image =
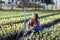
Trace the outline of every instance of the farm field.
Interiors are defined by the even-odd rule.
[[[11,11],[5,12],[5,11],[3,12],[3,11],[0,12],[0,38],[1,40],[9,40],[9,39],[12,40],[12,39],[15,39],[19,31],[24,28],[24,22],[20,22],[22,20],[24,21],[24,12],[11,12]],[[36,35],[33,36],[31,40],[35,39],[35,40],[60,40],[59,38],[60,38],[60,35],[59,35],[60,34],[60,21],[58,21],[58,20],[60,20],[60,12],[37,12],[38,15],[39,17],[39,19],[38,19],[40,22],[41,25],[45,25],[45,24],[48,25],[48,23],[52,22],[55,25],[49,24],[53,26],[49,26],[49,28],[44,28],[42,32],[41,31],[39,31],[39,34],[37,32]],[[26,12],[26,19],[28,19],[31,18],[31,16],[34,12]],[[27,36],[26,38],[23,39],[28,40]],[[53,20],[55,23],[52,22]],[[55,20],[57,20],[55,21]],[[57,21],[58,21],[58,22]],[[57,23],[56,23],[57,22]],[[47,26],[46,26],[47,27]]]
[[[38,35],[38,31],[35,35],[34,34],[31,40],[60,40],[60,23],[56,23],[58,24],[52,26],[49,28],[43,28],[45,29],[41,32],[40,30]],[[28,37],[26,37],[25,40],[28,40]]]
[[[0,16],[1,14],[0,19],[0,24],[8,23],[9,22],[22,20],[24,19],[24,13],[22,12],[6,12],[6,15],[3,11],[2,13],[1,11]],[[52,13],[46,12],[48,13],[38,12],[39,17],[49,15],[51,14],[52,16],[52,14],[57,15],[60,13]],[[26,19],[31,18],[31,15],[34,13],[32,12],[27,12],[26,15]],[[51,16],[50,15],[50,17],[51,17]],[[44,18],[43,17],[43,19],[44,19]]]

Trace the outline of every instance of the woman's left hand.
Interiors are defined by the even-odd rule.
[[[33,29],[32,32],[35,32]]]

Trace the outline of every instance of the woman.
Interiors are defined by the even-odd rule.
[[[26,25],[27,25],[26,30],[27,34],[29,34],[39,32],[40,29],[42,32],[42,28],[40,26],[40,22],[38,20],[38,14],[34,13],[33,15],[32,13],[32,18],[30,19]]]
[[[17,36],[17,37],[21,36],[20,37],[24,35],[29,37],[30,40],[31,38],[32,37],[34,33],[39,32],[40,29],[42,32],[42,28],[40,26],[40,22],[38,20],[38,14],[34,13],[34,15],[33,13],[31,19],[27,22],[26,26],[26,30],[25,28],[24,32],[20,32],[22,33]]]

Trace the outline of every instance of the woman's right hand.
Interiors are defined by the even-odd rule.
[[[31,27],[31,30],[35,29],[33,28],[35,27]]]
[[[36,32],[34,30],[34,27],[32,27],[31,30],[32,32]]]

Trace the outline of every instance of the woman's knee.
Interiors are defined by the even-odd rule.
[[[35,32],[42,31],[42,28],[40,27],[35,27]]]

